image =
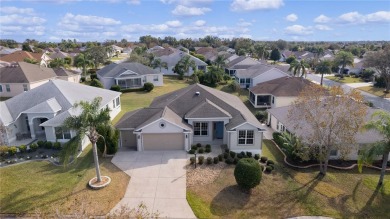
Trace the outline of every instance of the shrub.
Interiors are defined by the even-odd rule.
[[[218,156],[218,160],[221,161],[223,161],[223,154],[219,154]]]
[[[198,148],[202,147],[201,143],[197,143],[196,145]]]
[[[211,146],[212,145],[208,144],[204,147],[207,149],[207,148],[211,148]]]
[[[266,156],[262,156],[260,159],[261,162],[265,163],[268,159]]]
[[[118,85],[112,85],[110,89],[110,90],[114,91],[118,91],[118,93],[121,89],[122,88]]]
[[[237,158],[241,158],[239,159],[243,158],[242,154],[240,152],[238,155],[237,153]]]
[[[255,160],[259,160],[260,159],[260,155],[259,154],[255,154],[254,157]]]
[[[195,154],[195,150],[192,149],[187,152],[190,154]]]
[[[33,151],[36,151],[38,149],[38,145],[35,143],[34,143],[30,145],[30,149]]]
[[[27,146],[25,145],[21,145],[18,147],[20,152],[23,153],[27,151]]]
[[[198,158],[198,162],[199,164],[203,164],[204,162],[204,156],[199,156]]]
[[[272,164],[273,166],[274,162],[273,160],[267,160],[266,164],[268,165]]]
[[[37,144],[39,148],[40,148],[44,147],[45,143],[44,141],[38,141]]]
[[[195,157],[190,157],[190,164],[194,164],[196,162]]]
[[[212,152],[211,151],[211,148],[205,148],[205,152],[208,153]]]
[[[225,161],[225,163],[229,164],[233,164],[234,163],[234,159],[230,157],[228,157]]]
[[[198,151],[199,154],[203,154],[204,153],[204,149],[203,148],[199,148]]]
[[[233,164],[235,164],[236,165],[239,161],[240,159],[236,157],[235,159],[234,157]]]
[[[242,157],[242,158],[246,158],[246,153],[242,151],[241,153],[240,151],[240,153]]]
[[[5,156],[8,152],[8,146],[3,145],[1,146],[0,147],[0,156]]]
[[[229,149],[225,149],[225,152],[228,153],[231,151]]]
[[[16,154],[17,152],[17,147],[15,146],[10,146],[12,147],[8,147],[8,154],[11,156]]]
[[[196,145],[192,145],[191,148],[193,150],[197,150],[198,147]]]
[[[255,117],[261,122],[263,122],[267,121],[268,117],[268,115],[267,111],[258,111],[255,113]]]
[[[144,88],[142,87],[140,88],[133,88],[121,89],[121,92],[124,93],[137,92],[144,91]]]
[[[234,174],[237,184],[241,187],[248,190],[253,188],[259,184],[262,176],[260,164],[254,159],[252,158],[242,158],[237,164],[234,171]]]
[[[58,150],[62,149],[61,148],[61,143],[59,142],[55,142],[53,145],[53,149]]]
[[[266,172],[271,173],[273,169],[274,168],[270,166],[266,166],[265,169]]]
[[[229,155],[230,153],[230,157],[235,158],[236,157],[236,153],[234,151],[230,151]]]
[[[102,153],[104,152],[104,145],[106,145],[106,153],[109,154],[114,154],[117,152],[118,148],[119,131],[116,129],[111,128],[104,126],[98,126],[97,128],[97,132],[103,136],[105,138],[99,138],[97,142],[97,146]]]
[[[235,81],[231,81],[233,82],[230,82],[229,86],[228,84],[229,89],[233,92],[238,92],[240,89],[240,85]]]
[[[230,76],[225,74],[223,77],[223,80],[225,81],[229,81],[233,78]]]
[[[220,160],[219,161],[219,157],[214,157],[213,160],[214,164],[218,164]]]
[[[144,85],[144,90],[146,90],[148,92],[152,91],[154,88],[154,84],[149,82],[146,82]]]
[[[49,149],[51,149],[53,145],[52,142],[48,141],[46,142],[45,143],[44,148]]]
[[[229,157],[229,153],[225,152],[223,155],[224,159],[227,159]]]
[[[268,164],[270,165],[266,165],[272,168],[272,170],[276,169],[274,168],[274,164]]]
[[[90,76],[91,80],[98,79],[97,74],[96,73],[92,73]]]
[[[249,158],[253,157],[252,156],[252,153],[250,152],[246,152],[246,156]]]
[[[80,80],[81,83],[86,81],[86,78],[85,77],[81,77]]]
[[[213,162],[213,158],[211,157],[207,157],[206,162],[208,164],[212,164]]]
[[[103,88],[103,84],[97,79],[93,79],[90,83],[90,87],[91,86],[99,88]]]

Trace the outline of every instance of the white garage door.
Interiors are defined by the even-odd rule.
[[[168,133],[166,134],[143,134],[143,142],[144,150],[184,150],[184,134],[182,133]]]

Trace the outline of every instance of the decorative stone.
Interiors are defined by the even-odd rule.
[[[93,189],[98,190],[96,189],[101,189],[109,185],[111,181],[111,178],[107,176],[101,176],[102,181],[101,182],[97,182],[97,177],[92,178],[89,182],[88,185]]]

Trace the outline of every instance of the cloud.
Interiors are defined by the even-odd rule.
[[[241,27],[245,27],[252,26],[252,24],[253,23],[249,22],[243,20],[240,20],[237,25]]]
[[[196,16],[203,15],[207,12],[211,11],[211,9],[210,8],[202,7],[201,8],[195,7],[189,7],[181,5],[178,5],[172,12],[172,14],[180,16]]]
[[[365,16],[366,22],[390,22],[390,11],[379,11],[374,13],[368,14]]]
[[[199,26],[204,26],[206,23],[206,21],[202,20],[198,20],[194,22],[194,25]]]
[[[34,16],[33,17],[20,15],[18,14],[10,14],[12,15],[8,15],[0,16],[0,24],[19,25],[40,25],[46,22],[46,19],[40,17]]]
[[[197,5],[202,4],[207,4],[213,2],[213,0],[160,0],[162,3],[167,4],[177,4],[189,6]]]
[[[321,15],[315,18],[314,21],[316,23],[327,23],[332,19],[322,14]]]
[[[285,19],[288,21],[292,22],[296,22],[294,21],[298,20],[298,16],[295,14],[291,14],[287,15]]]
[[[293,25],[285,28],[285,33],[291,35],[300,36],[313,34],[312,28],[308,27],[305,27],[301,25]]]
[[[333,30],[333,29],[326,25],[322,25],[318,24],[320,25],[315,25],[315,28],[318,30],[326,31]]]
[[[25,8],[9,7],[1,7],[0,10],[1,13],[6,14],[19,14],[30,15],[34,15],[35,13],[33,8]]]
[[[340,23],[351,24],[358,24],[371,23],[390,22],[390,11],[380,11],[365,15],[358,13],[360,12],[353,11],[355,12],[351,12],[343,14],[339,16],[337,21]]]
[[[181,22],[177,20],[172,20],[174,21],[167,21],[166,24],[171,27],[178,27],[182,26],[182,23]]]
[[[128,0],[127,3],[127,4],[136,5],[140,5],[141,3],[141,1],[139,0]]]
[[[277,9],[284,5],[283,0],[234,0],[231,5],[230,7],[232,11],[249,11],[256,10],[273,9]]]
[[[362,15],[355,11],[356,12],[351,12],[343,14],[338,17],[339,21],[347,23],[359,23],[363,21],[363,15]]]

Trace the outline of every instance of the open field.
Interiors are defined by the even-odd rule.
[[[341,83],[364,83],[365,81],[360,78],[350,77],[345,77],[345,76],[342,78],[334,76],[327,76],[324,78],[331,80]]]

